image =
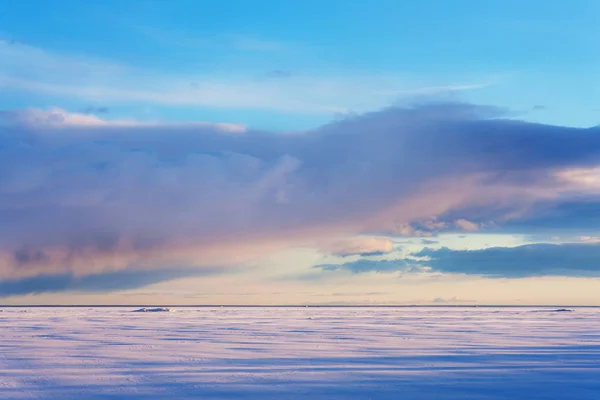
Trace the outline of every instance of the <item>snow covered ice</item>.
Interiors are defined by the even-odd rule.
[[[132,308],[6,308],[0,315],[0,399],[377,399],[600,399],[600,308],[577,308],[572,312],[531,312],[543,309],[522,308],[178,308],[177,312],[131,313]]]

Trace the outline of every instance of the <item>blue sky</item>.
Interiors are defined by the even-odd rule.
[[[276,1],[18,1],[0,0],[0,218],[0,295],[14,303],[135,303],[159,300],[172,303],[285,304],[311,303],[426,304],[438,298],[467,303],[597,303],[600,208],[600,61],[598,1],[306,1],[295,3]]]
[[[600,29],[594,21],[600,7],[596,1],[533,1],[451,2],[343,1],[286,3],[277,1],[179,2],[175,5],[162,1],[49,2],[33,1],[2,1],[1,39],[42,52],[71,66],[57,72],[36,64],[35,54],[21,61],[30,65],[24,71],[17,62],[1,66],[4,77],[16,75],[40,83],[55,83],[60,87],[34,94],[14,83],[3,85],[10,96],[3,96],[0,106],[8,108],[55,106],[75,111],[90,104],[111,108],[111,117],[160,120],[204,120],[237,122],[268,129],[306,129],[329,121],[336,113],[372,111],[392,103],[425,96],[454,96],[470,102],[508,107],[523,118],[534,121],[584,127],[599,123],[598,85],[600,57],[595,39]],[[174,102],[167,93],[177,97],[181,90],[205,89],[201,83],[211,83],[233,92],[263,92],[263,102],[253,98],[236,102],[223,99]],[[119,89],[123,80],[139,91],[164,94],[152,100],[128,99],[115,93],[86,96],[67,90],[68,85],[59,75],[78,76],[77,86]],[[168,88],[156,84],[159,80],[177,82]],[[103,75],[108,64],[117,70]],[[284,103],[279,96],[290,97]]]

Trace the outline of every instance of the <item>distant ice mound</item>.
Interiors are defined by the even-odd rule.
[[[134,312],[174,312],[176,311],[165,307],[159,307],[157,308],[143,308],[131,311]]]
[[[575,310],[571,309],[562,308],[558,309],[551,309],[537,310],[533,310],[533,312],[572,312]]]

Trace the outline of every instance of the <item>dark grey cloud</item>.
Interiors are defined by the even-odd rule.
[[[534,202],[516,218],[506,219],[502,217],[509,213],[514,205],[507,204],[502,206],[492,207],[488,205],[460,208],[446,212],[438,217],[443,220],[454,220],[465,218],[476,223],[487,223],[497,220],[497,224],[488,224],[487,231],[508,234],[530,234],[551,236],[556,235],[595,235],[600,233],[600,198],[596,195],[576,195],[562,199],[541,199]]]
[[[436,240],[426,239],[421,239],[421,244],[428,245],[440,243]]]
[[[405,273],[428,271],[429,272],[452,273],[483,276],[491,278],[519,278],[549,276],[594,277],[600,276],[600,244],[571,244],[534,244],[515,247],[496,247],[474,250],[455,250],[447,248],[436,249],[426,248],[418,252],[411,254],[407,258],[391,260],[377,261],[366,259],[340,264],[330,264],[318,265],[313,268],[325,271],[349,271],[355,273],[377,272],[384,273],[398,272]]]
[[[222,269],[211,269],[205,268],[201,270],[186,268],[170,268],[166,269],[144,270],[128,269],[81,276],[77,276],[71,273],[51,274],[45,274],[19,279],[0,280],[0,297],[7,297],[19,295],[59,292],[110,292],[134,289],[157,283],[188,277],[212,275],[222,273]]]
[[[564,201],[541,201],[537,203],[534,212],[529,213],[518,219],[508,221],[496,229],[501,232],[523,232],[552,234],[556,233],[571,234],[571,235],[584,232],[590,234],[594,234],[600,232],[600,203],[596,197],[590,197],[580,196],[579,198],[575,198]]]
[[[557,170],[600,165],[600,128],[584,129],[544,125],[506,119],[503,109],[452,103],[430,103],[412,107],[390,109],[347,118],[304,133],[284,133],[250,131],[240,134],[205,125],[71,126],[20,123],[9,110],[0,115],[0,273],[1,280],[77,270],[80,275],[98,273],[100,260],[123,259],[120,269],[138,261],[150,266],[157,255],[179,257],[193,248],[189,264],[215,265],[215,247],[229,245],[219,256],[222,263],[231,263],[239,257],[237,248],[260,247],[275,241],[309,241],[317,235],[352,235],[368,232],[415,234],[406,225],[429,230],[439,229],[429,218],[449,226],[459,218],[474,221],[498,220],[551,197],[554,205],[574,200],[568,190],[556,191],[560,184],[553,175]],[[377,268],[382,271],[399,267],[381,263]],[[357,271],[365,267],[357,263],[351,269]],[[600,199],[591,198],[590,204],[600,204]]]
[[[20,248],[14,252],[14,260],[16,264],[21,265],[25,265],[34,262],[38,263],[39,262],[45,262],[49,260],[48,255],[41,250],[37,249],[24,248]]]
[[[490,277],[519,278],[541,276],[600,276],[600,245],[594,244],[533,244],[515,247],[496,247],[477,250],[455,250],[444,248],[435,250],[427,248],[415,254],[414,257],[428,257],[431,259],[420,263],[431,267],[435,271],[451,273],[458,273],[484,275]]]

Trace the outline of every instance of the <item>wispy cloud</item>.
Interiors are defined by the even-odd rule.
[[[26,45],[12,44],[0,41],[0,89],[15,90],[58,97],[74,98],[84,102],[101,103],[109,107],[114,104],[150,104],[176,106],[274,110],[289,112],[312,113],[330,115],[335,112],[366,111],[386,106],[402,95],[431,94],[449,91],[483,88],[488,85],[441,86],[404,89],[410,84],[404,78],[392,76],[350,76],[343,73],[323,76],[300,74],[291,74],[283,70],[273,70],[267,76],[286,79],[256,79],[245,72],[240,71],[227,75],[220,74],[196,75],[171,75],[137,67],[132,67],[109,61],[49,52]],[[246,47],[261,47],[260,42],[245,39],[239,41]],[[262,43],[263,48],[270,47]]]
[[[492,83],[488,82],[486,83],[454,85],[432,86],[410,88],[406,89],[394,90],[380,90],[376,91],[376,94],[383,95],[393,95],[397,96],[406,95],[410,95],[431,94],[449,92],[456,92],[460,91],[480,89],[488,87],[492,85]]]
[[[25,278],[4,280],[0,281],[0,298],[21,295],[54,292],[111,292],[132,289],[162,282],[188,277],[214,275],[223,274],[223,269],[205,269],[175,268],[148,270],[137,270],[132,268],[116,271],[109,271],[96,274],[81,276],[72,273],[44,274]]]
[[[158,126],[163,127],[205,128],[230,133],[242,133],[246,131],[246,127],[243,125],[230,123],[194,122],[173,123],[141,121],[133,120],[109,120],[103,119],[94,114],[92,111],[103,113],[103,109],[98,110],[93,108],[88,108],[82,113],[71,113],[57,107],[51,107],[45,110],[34,108],[5,111],[0,111],[0,120],[11,123],[15,123],[29,127],[47,129],[53,127],[58,128],[71,127],[75,128],[80,127],[124,127],[137,128]]]

